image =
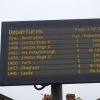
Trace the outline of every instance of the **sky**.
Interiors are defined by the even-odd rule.
[[[0,0],[0,27],[1,27],[1,22],[6,21],[26,21],[43,20],[50,20],[71,19],[75,19],[100,18],[100,0]],[[32,86],[6,86],[4,87],[0,86],[0,93],[12,98],[13,98],[16,100],[42,100],[43,94],[50,94],[51,89],[50,89],[51,87],[49,86],[40,91],[33,89],[35,88],[31,85]],[[100,83],[93,83],[89,84],[85,83],[86,84],[67,84],[63,85],[63,100],[65,100],[65,98],[66,94],[71,93],[73,93],[77,96],[75,97],[80,97],[84,100],[95,100],[100,97]],[[0,32],[1,32],[1,28],[0,28]]]

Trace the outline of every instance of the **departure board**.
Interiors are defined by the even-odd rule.
[[[2,22],[1,51],[1,57],[0,76],[2,85],[22,85],[41,84],[47,84],[60,83],[64,84],[73,83],[81,83],[96,82],[100,82],[100,19],[78,19],[76,20],[57,20],[35,21],[30,21]]]

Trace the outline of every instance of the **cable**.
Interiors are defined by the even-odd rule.
[[[37,90],[41,90],[45,88],[45,87],[49,85],[50,84],[44,84],[43,86],[42,84],[40,88],[37,87],[37,85],[34,85],[34,88]]]

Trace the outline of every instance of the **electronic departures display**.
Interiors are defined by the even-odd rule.
[[[3,22],[2,25],[2,41],[1,48],[2,46],[1,57],[1,62],[2,84],[5,85],[35,84],[39,84],[62,83],[75,83],[96,82],[100,82],[100,19],[82,19],[78,20],[65,20],[37,21],[15,22]]]

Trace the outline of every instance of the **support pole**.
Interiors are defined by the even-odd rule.
[[[52,100],[62,100],[62,84],[52,84],[51,86],[51,90]]]

